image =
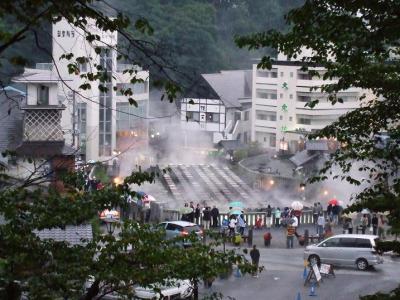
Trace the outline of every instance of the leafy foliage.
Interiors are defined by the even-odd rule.
[[[400,233],[400,179],[398,174],[400,158],[400,130],[399,126],[400,112],[397,108],[400,104],[400,59],[400,35],[398,17],[400,3],[395,1],[368,1],[308,0],[302,7],[290,11],[286,18],[291,30],[285,33],[274,31],[263,32],[237,38],[237,45],[251,49],[257,49],[268,47],[278,49],[294,59],[298,58],[301,52],[306,49],[312,50],[311,54],[301,59],[304,69],[308,69],[313,76],[312,66],[324,66],[327,70],[323,75],[322,79],[337,79],[335,83],[322,85],[321,91],[328,94],[330,103],[342,102],[336,96],[337,92],[353,87],[363,88],[367,93],[372,93],[373,97],[360,97],[361,107],[342,116],[335,122],[309,137],[334,138],[343,146],[332,155],[330,159],[321,170],[319,176],[312,178],[311,182],[325,179],[329,176],[359,185],[364,181],[369,186],[355,197],[356,203],[349,208],[354,211],[366,207],[378,212],[387,212],[390,226],[393,233]],[[260,67],[271,67],[272,57],[264,57],[260,63]],[[365,299],[394,299],[399,296],[397,289],[396,296],[372,296]],[[361,179],[354,175],[354,170],[366,174],[366,178]],[[336,166],[342,171],[338,174],[333,175],[331,169]],[[397,243],[392,243],[388,249],[398,247]],[[389,139],[385,141],[380,140],[383,134]]]
[[[226,252],[213,249],[218,243],[203,244],[193,236],[190,237],[193,245],[189,250],[175,245],[180,240],[165,240],[165,233],[150,226],[131,221],[126,221],[120,224],[119,233],[115,235],[94,235],[93,240],[83,240],[80,245],[71,245],[64,241],[40,240],[36,234],[37,230],[60,228],[73,224],[88,224],[103,209],[125,205],[123,196],[128,193],[128,184],[134,181],[138,182],[152,178],[151,174],[143,173],[142,177],[138,178],[139,174],[129,178],[123,185],[116,187],[110,185],[103,190],[88,193],[72,188],[62,194],[52,190],[16,188],[2,191],[0,195],[0,212],[6,221],[0,225],[0,288],[2,298],[17,299],[21,292],[28,293],[31,299],[53,299],[57,298],[92,299],[105,293],[116,291],[122,295],[132,295],[135,291],[131,288],[136,285],[151,286],[156,283],[166,284],[173,279],[189,279],[195,284],[205,278],[213,278],[227,271],[233,263],[239,264],[244,272],[249,272],[254,268],[231,250]],[[89,278],[93,279],[85,290],[85,284]]]

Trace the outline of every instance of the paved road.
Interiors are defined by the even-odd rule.
[[[327,299],[344,300],[359,299],[359,295],[364,295],[374,293],[380,290],[387,291],[397,287],[400,276],[400,261],[385,256],[385,263],[367,271],[359,271],[354,268],[335,268],[336,278],[325,278],[316,291],[317,297],[309,297],[309,287],[304,287],[303,272],[303,248],[295,249],[260,249],[261,255],[260,264],[265,266],[265,270],[260,274],[258,278],[254,278],[249,275],[239,278],[232,276],[228,279],[224,280],[219,279],[215,281],[211,290],[202,289],[201,294],[205,295],[211,292],[220,292],[226,297],[230,296],[238,300],[263,299],[279,300],[296,299],[298,293],[300,293],[302,299]]]

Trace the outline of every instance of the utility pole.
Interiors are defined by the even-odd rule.
[[[73,91],[73,108],[72,125],[72,147],[76,146],[75,145],[76,131],[76,120],[77,116],[76,109],[76,102],[75,91]],[[79,146],[79,145],[80,144],[76,145]]]

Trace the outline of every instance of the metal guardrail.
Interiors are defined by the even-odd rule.
[[[243,215],[248,227],[249,226],[255,226],[257,218],[262,218],[262,222],[265,226],[266,218],[266,212],[245,212]],[[182,215],[179,211],[175,210],[164,210],[163,213],[162,219],[171,221],[174,220],[181,220]],[[300,219],[300,224],[313,224],[313,217],[312,210],[303,210]],[[220,225],[223,220],[228,218],[228,213],[220,213],[219,219]],[[200,218],[200,225],[202,222],[202,218]],[[324,214],[326,217],[326,212]]]

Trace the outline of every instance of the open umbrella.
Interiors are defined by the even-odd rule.
[[[190,207],[183,207],[179,210],[181,214],[188,214],[192,212],[194,210]]]
[[[234,215],[241,215],[243,213],[241,209],[231,209],[229,212],[229,214]]]
[[[244,206],[242,202],[240,201],[234,201],[229,203],[229,207],[236,208],[243,208]]]
[[[361,214],[370,214],[370,213],[369,209],[365,208],[361,211]]]
[[[294,211],[295,210],[299,211],[303,209],[303,204],[299,201],[293,201],[291,205],[291,207]]]
[[[106,209],[100,213],[100,219],[119,219],[120,217],[120,215],[118,211],[113,209],[110,210]]]
[[[329,200],[328,204],[331,204],[333,206],[339,205],[339,201],[338,200],[333,198],[334,199]]]

